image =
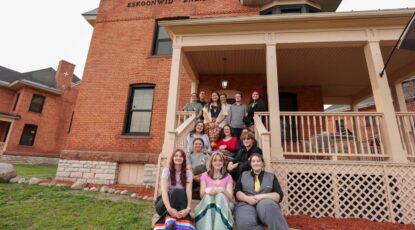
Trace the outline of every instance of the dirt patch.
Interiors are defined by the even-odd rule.
[[[331,217],[314,218],[309,216],[287,216],[286,219],[289,226],[291,228],[302,230],[351,230],[415,230],[415,225],[411,224],[409,225],[399,224],[395,224],[387,222],[374,222],[369,220],[363,219],[357,219],[353,218],[347,219],[338,219]]]

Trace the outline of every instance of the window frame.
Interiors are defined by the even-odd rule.
[[[71,129],[73,122],[74,114],[74,110],[71,115],[71,117],[69,125],[67,132],[68,133],[72,132],[71,131]]]
[[[38,128],[38,126],[34,124],[25,124],[23,129],[19,143],[19,145],[26,146],[33,146],[35,142],[36,137]],[[26,127],[30,127],[34,128],[35,133],[33,134],[33,138],[30,144],[23,143],[23,139],[25,135],[25,133]]]
[[[172,50],[174,49],[171,49],[171,53],[167,54],[159,54],[156,52],[159,46],[159,41],[170,41],[173,46],[173,41],[169,38],[165,38],[159,39],[159,28],[161,28],[158,23],[161,21],[170,20],[178,20],[189,19],[189,17],[187,16],[180,16],[178,17],[164,18],[156,19],[155,24],[155,28],[153,38],[151,55],[156,57],[159,56],[171,56],[172,54]]]
[[[344,119],[336,119],[335,121],[336,133],[342,133],[346,132],[347,128],[346,129],[346,124]]]
[[[20,97],[20,92],[16,94],[16,98],[14,103],[13,106],[12,111],[15,111]]]
[[[129,97],[127,106],[126,120],[124,128],[123,135],[134,136],[150,136],[154,107],[155,86],[157,85],[153,84],[134,84],[130,86],[130,88]],[[153,90],[151,110],[147,109],[132,109],[132,107],[134,100],[135,90],[137,90],[138,89],[151,89]],[[134,112],[149,112],[151,113],[150,117],[149,126],[148,132],[132,132],[130,131],[131,127],[131,124],[132,116]]]
[[[260,11],[260,15],[268,15],[281,14],[300,13],[316,13],[321,12],[321,10],[307,4],[294,4],[292,5],[281,5],[273,6],[264,10]],[[283,12],[285,11],[289,11],[291,10],[299,10],[299,12]]]
[[[31,112],[38,113],[42,113],[46,98],[46,96],[38,94],[33,94],[31,102],[29,107],[29,111]],[[42,101],[42,103],[40,107],[40,111],[37,111],[32,108],[33,104],[33,100],[36,98],[40,98],[44,99]]]

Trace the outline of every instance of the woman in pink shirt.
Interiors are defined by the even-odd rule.
[[[208,171],[202,174],[201,179],[200,196],[202,200],[195,208],[196,215],[195,220],[197,229],[227,229],[231,230],[233,225],[233,218],[230,204],[233,197],[233,182],[232,177],[228,174],[226,169],[225,158],[221,152],[216,151],[212,154],[207,167]]]

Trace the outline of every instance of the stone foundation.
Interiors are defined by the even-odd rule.
[[[156,183],[157,165],[153,164],[145,164],[144,167],[144,184],[150,186],[154,188]]]
[[[100,184],[114,184],[117,182],[118,170],[118,164],[115,162],[93,161],[75,160],[68,160],[60,159],[59,162],[56,178],[57,180],[82,181],[89,183]]]
[[[7,155],[0,155],[0,162],[4,162],[14,164],[26,164],[30,165],[41,164],[45,164],[58,165],[59,159],[60,158],[49,157],[45,157],[27,156]]]

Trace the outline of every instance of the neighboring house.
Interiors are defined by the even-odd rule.
[[[65,144],[67,136],[70,132],[74,108],[78,92],[77,86],[80,82],[79,78],[73,74],[75,66],[72,64],[62,60],[59,64],[58,70],[50,68],[21,73],[0,66],[0,144],[1,142],[0,151],[1,160],[17,163],[56,163]]]
[[[413,127],[407,122],[415,113],[401,114],[396,112],[391,95],[397,95],[400,109],[405,96],[399,87],[402,80],[415,75],[415,52],[397,50],[384,78],[380,78],[379,74],[390,52],[415,9],[403,9],[354,12],[335,12],[341,0],[207,0],[203,1],[183,0],[155,1],[151,0],[127,1],[107,0],[100,3],[99,9],[83,14],[94,29],[75,112],[72,129],[65,148],[62,152],[56,179],[65,180],[81,180],[97,184],[157,185],[156,177],[175,148],[187,149],[186,137],[195,123],[195,115],[181,111],[192,92],[205,91],[208,98],[212,91],[222,90],[220,83],[226,79],[228,98],[238,91],[243,93],[243,103],[249,103],[251,92],[258,89],[267,103],[269,111],[255,114],[255,134],[266,161],[266,169],[276,172],[287,195],[281,205],[284,214],[367,218],[378,221],[415,222],[414,209],[415,193],[404,193],[415,190],[415,184],[407,183],[402,179],[415,176],[415,155]],[[350,113],[341,115],[324,112],[324,104],[355,104],[374,95],[377,113]],[[348,120],[356,122],[350,132],[346,129]],[[346,120],[337,122],[340,116]]]

